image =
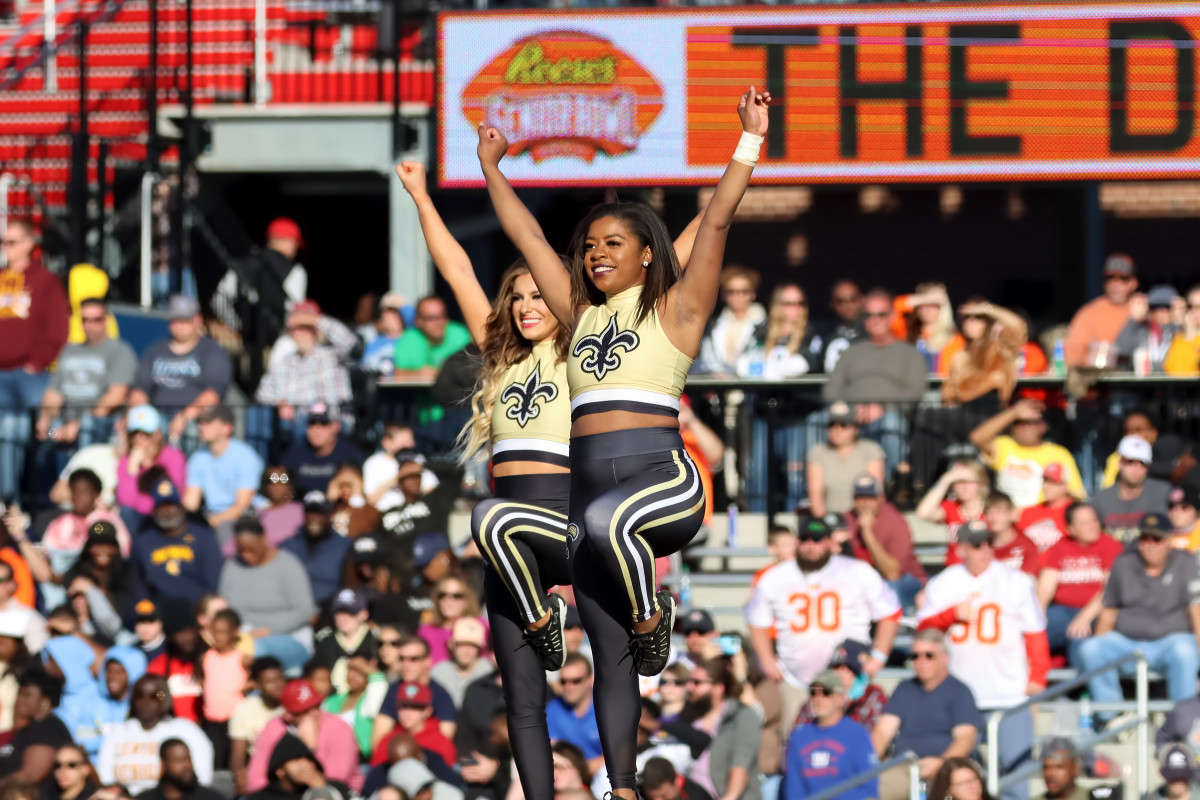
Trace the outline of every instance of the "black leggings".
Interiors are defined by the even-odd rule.
[[[670,428],[644,428],[573,438],[571,444],[571,493],[569,539],[571,572],[577,605],[592,648],[595,673],[594,696],[598,728],[611,786],[615,789],[635,789],[637,730],[641,712],[638,678],[627,652],[632,620],[647,620],[657,612],[655,558],[679,551],[693,539],[703,522],[705,499],[699,473],[684,448],[678,431]]]
[[[477,503],[472,515],[472,534],[485,560],[484,587],[493,647],[501,675],[506,706],[510,744],[526,799],[531,800],[553,800],[553,765],[545,713],[549,693],[545,673],[533,649],[523,645],[527,622],[540,618],[545,611],[528,612],[530,606],[543,610],[546,587],[571,583],[566,561],[566,514],[570,477],[566,474],[497,478],[494,483],[497,496]],[[520,577],[510,587],[505,575]]]

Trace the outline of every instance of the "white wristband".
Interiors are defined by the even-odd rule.
[[[870,657],[886,664],[888,660],[888,655],[884,654],[877,649],[872,649],[870,652]]]
[[[761,147],[765,137],[747,132],[743,132],[731,160],[753,167],[758,161]]]

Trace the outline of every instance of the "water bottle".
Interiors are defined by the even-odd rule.
[[[753,378],[763,378],[765,373],[765,354],[763,348],[756,346],[748,353],[748,377]]]
[[[1055,374],[1061,376],[1066,374],[1065,351],[1062,338],[1055,340],[1053,351],[1053,356],[1052,360],[1053,368]]]
[[[918,800],[927,800],[927,785],[925,781],[921,780],[918,784]]]
[[[690,583],[690,568],[683,564],[679,589],[679,599],[681,608],[691,608],[692,595]]]
[[[1090,696],[1086,691],[1080,696],[1079,707],[1079,728],[1081,733],[1090,734],[1093,729],[1093,716]]]
[[[727,540],[727,548],[732,549],[737,549],[738,532],[737,528],[738,518],[738,509],[736,505],[731,504],[727,510],[728,529]]]

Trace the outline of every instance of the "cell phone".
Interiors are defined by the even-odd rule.
[[[460,766],[473,766],[477,765],[477,761],[474,757],[469,755],[465,755],[460,757],[458,762]]]
[[[742,643],[740,637],[729,635],[719,636],[717,641],[722,653],[727,656],[732,656],[742,651]]]

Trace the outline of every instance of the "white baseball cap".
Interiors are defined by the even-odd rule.
[[[1127,435],[1121,439],[1118,445],[1117,452],[1121,458],[1138,461],[1148,465],[1153,461],[1152,447],[1149,442],[1140,436],[1134,435]]]

